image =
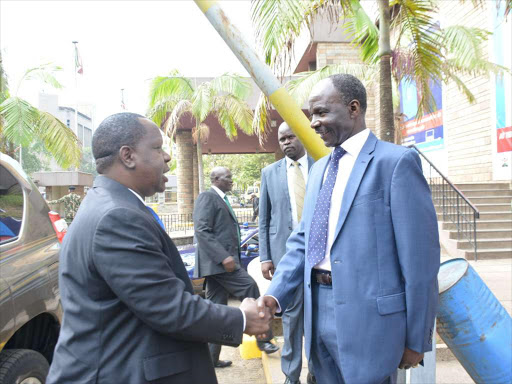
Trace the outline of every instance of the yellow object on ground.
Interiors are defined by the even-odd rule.
[[[262,357],[262,353],[258,347],[256,337],[243,334],[243,341],[240,347],[240,354],[242,358],[246,360],[260,358]]]

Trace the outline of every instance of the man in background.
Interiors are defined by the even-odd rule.
[[[257,298],[260,294],[257,284],[251,276],[241,267],[240,256],[240,230],[238,221],[226,195],[232,188],[233,184],[231,171],[224,167],[217,167],[212,170],[210,177],[212,188],[199,195],[195,203],[193,216],[195,236],[197,243],[194,277],[204,277],[206,281],[206,298],[217,304],[227,305],[229,294],[240,300],[247,298]],[[219,360],[221,349],[220,343],[210,343],[209,347],[214,366],[218,368],[222,368],[232,365],[231,361]],[[279,349],[274,344],[270,343],[271,335],[258,342],[259,349],[271,354]]]
[[[75,193],[75,186],[69,186],[68,192],[69,193],[57,200],[48,201],[48,204],[64,204],[65,219],[69,224],[74,218],[78,210],[83,199],[82,197]]]
[[[309,170],[315,161],[307,155],[303,145],[286,123],[281,123],[278,132],[278,140],[281,150],[285,154],[284,158],[266,167],[262,171],[261,182],[259,232],[259,249],[262,274],[267,280],[271,280],[275,269],[279,267],[279,262],[286,251],[286,242],[292,231],[297,226],[301,219],[304,202],[305,191]],[[299,284],[296,290],[295,295],[282,317],[284,343],[281,353],[281,368],[286,377],[286,384],[298,384],[302,366],[302,352],[304,328],[304,312],[303,303],[304,295],[303,284]],[[309,365],[308,383],[313,382],[311,363]]]

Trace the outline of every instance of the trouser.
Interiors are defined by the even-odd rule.
[[[260,295],[259,288],[253,278],[248,274],[246,270],[240,268],[232,272],[227,272],[215,275],[206,276],[206,299],[210,300],[215,303],[220,304],[227,305],[228,301],[229,295],[233,296],[241,301],[246,298],[253,298],[257,299]],[[209,346],[211,356],[214,364],[219,360],[222,345],[210,343]],[[271,332],[268,338],[261,341],[267,341],[271,340],[273,336]]]
[[[282,320],[284,344],[281,351],[281,368],[283,373],[293,381],[299,381],[302,365],[303,334],[304,332],[304,293],[303,284],[300,284],[297,288],[294,298],[285,311],[282,316]],[[308,364],[309,372],[313,373],[311,360]]]
[[[312,278],[312,295],[313,305],[312,309],[313,321],[312,327],[311,358],[313,362],[315,376],[318,384],[345,384],[338,354],[338,347],[336,333],[336,325],[333,319],[335,319],[334,303],[332,285],[320,285]],[[382,384],[396,384],[396,371],[392,376],[387,378]]]

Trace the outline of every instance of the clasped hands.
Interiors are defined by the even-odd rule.
[[[252,298],[247,298],[242,301],[240,308],[245,313],[246,324],[244,332],[249,335],[254,335],[260,339],[264,339],[267,337],[270,330],[270,323],[277,309],[277,304],[274,298],[267,296],[262,296],[257,301]]]

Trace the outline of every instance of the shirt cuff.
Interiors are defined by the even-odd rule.
[[[272,260],[264,260],[260,262],[262,263],[266,263],[271,262],[272,264]]]
[[[276,313],[281,313],[282,311],[281,312],[281,307],[279,301],[274,296],[270,295],[264,295],[270,297],[271,297],[275,300],[277,304],[277,308]]]
[[[245,332],[246,324],[246,316],[243,310],[241,309],[240,309],[242,313],[243,317],[243,332]]]

